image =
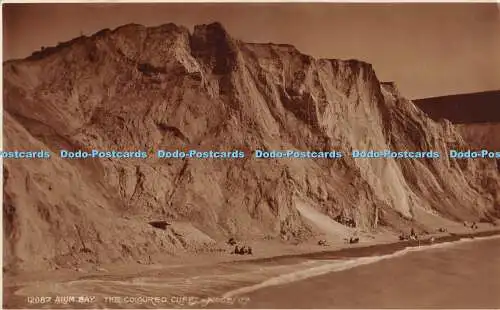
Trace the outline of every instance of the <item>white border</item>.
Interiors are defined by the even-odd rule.
[[[291,3],[310,3],[308,4],[321,3],[497,3],[499,11],[500,9],[500,0],[481,1],[477,0],[446,0],[442,1],[424,0],[403,1],[389,0],[360,0],[340,1],[318,0],[314,1],[300,0],[291,0],[287,1],[273,0],[268,1],[262,0],[245,1],[231,0],[215,0],[211,1],[199,0],[168,0],[144,1],[122,0],[103,1],[97,0],[77,1],[79,0],[44,0],[0,0],[2,9],[0,15],[0,39],[2,43],[2,47],[0,50],[0,56],[3,66],[3,50],[4,46],[3,35],[3,4],[55,4],[60,3],[83,4],[101,3],[105,4],[128,3],[142,4],[153,3],[280,3],[284,4]],[[0,221],[2,228],[0,242],[0,246],[2,250],[2,254],[0,258],[0,266],[3,268],[3,159],[0,157],[0,164],[2,169],[0,171],[0,187],[2,190],[2,195],[0,195],[0,204],[2,204],[2,212],[0,212]],[[0,128],[2,128],[2,133],[0,136],[0,150],[3,150],[3,70],[0,70],[0,83],[2,91],[2,95],[0,98]],[[2,275],[0,291],[0,309],[3,309],[3,269],[2,270]],[[473,310],[471,309],[462,309],[465,310]],[[136,310],[144,310],[139,308]]]
[[[113,0],[109,1],[97,0],[89,0],[85,1],[77,0],[31,0],[5,0],[1,3],[27,3],[34,4],[51,3],[49,4],[64,3],[82,4],[101,3],[107,4],[126,3],[143,4],[152,3],[284,3],[282,4],[291,3],[307,3],[311,4],[320,3],[495,3],[499,4],[499,10],[500,8],[500,0],[445,0],[441,1],[429,0],[399,1],[395,0],[352,0],[346,1],[324,0],[317,0],[313,1],[303,0],[286,0],[288,1],[280,0],[249,0],[245,1],[237,0],[215,0],[211,1],[203,0],[152,0],[148,1],[132,0]]]

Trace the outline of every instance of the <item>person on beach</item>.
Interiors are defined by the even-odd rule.
[[[414,228],[411,228],[410,236],[410,240],[416,240],[418,239],[417,235],[414,230]]]

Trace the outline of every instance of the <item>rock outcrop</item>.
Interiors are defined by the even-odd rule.
[[[4,62],[4,150],[53,150],[51,159],[4,159],[4,263],[9,268],[31,269],[120,260],[140,260],[153,254],[173,253],[232,236],[248,239],[269,236],[303,240],[322,230],[342,238],[353,228],[334,221],[339,215],[352,219],[357,229],[368,231],[379,229],[399,231],[410,223],[427,230],[426,216],[462,221],[498,216],[499,196],[499,172],[495,161],[447,159],[448,148],[465,148],[464,140],[449,122],[435,122],[399,93],[394,83],[380,83],[371,64],[355,60],[315,59],[288,45],[244,43],[231,37],[219,23],[195,26],[192,34],[185,28],[170,24],[150,28],[133,24],[83,37],[35,53],[28,59]],[[160,159],[150,156],[145,159],[60,159],[57,154],[61,148],[69,150],[165,150],[184,149],[233,151],[244,150],[247,156],[242,159]],[[336,150],[345,155],[338,159],[254,159],[251,151],[256,150]],[[440,159],[354,159],[348,153],[352,150],[440,151]],[[157,219],[173,224],[159,230],[148,223]],[[175,223],[184,223],[183,230],[196,233],[179,233]]]

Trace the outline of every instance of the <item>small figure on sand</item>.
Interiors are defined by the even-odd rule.
[[[349,243],[352,244],[359,243],[359,237],[352,237],[349,239]]]
[[[418,236],[415,231],[414,228],[411,228],[410,237],[409,235],[410,240],[418,240]]]
[[[478,224],[477,226],[476,222],[472,222],[471,227],[471,229],[478,229]]]
[[[251,247],[249,246],[241,246],[236,245],[232,253],[230,254],[245,255],[253,255],[253,252]]]
[[[326,246],[327,244],[326,240],[322,239],[318,241],[318,245],[322,246]]]

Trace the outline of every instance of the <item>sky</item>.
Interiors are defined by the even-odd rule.
[[[90,35],[104,28],[113,29],[123,24],[132,23],[154,26],[172,22],[192,29],[194,25],[219,21],[233,37],[248,42],[262,42],[285,43],[294,45],[302,52],[318,58],[357,59],[371,63],[381,81],[395,81],[404,96],[412,99],[471,92],[500,89],[500,6],[494,3],[421,3],[349,4],[345,3],[259,4],[241,3],[237,4],[165,3],[161,4],[105,3],[99,4],[3,4],[3,50],[4,60],[27,57],[42,46],[53,46],[81,35]]]

